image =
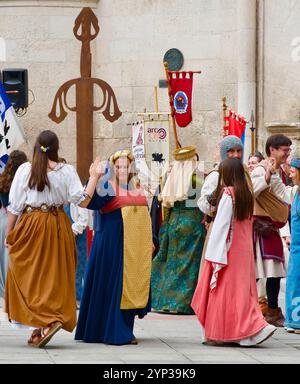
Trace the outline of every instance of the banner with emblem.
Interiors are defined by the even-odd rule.
[[[172,99],[173,101],[172,109],[175,115],[176,122],[179,127],[186,127],[192,120],[192,99],[193,77],[193,72],[169,72],[168,73]]]
[[[145,159],[148,166],[155,178],[159,181],[160,177],[163,177],[167,171],[169,166],[170,146],[170,124],[169,115],[158,115],[157,118],[152,117],[148,120],[146,116],[144,121],[145,149]]]
[[[2,83],[0,81],[0,174],[4,169],[5,165],[9,156],[10,152],[18,148],[25,140],[25,136],[23,130],[9,99],[6,94],[5,90]]]
[[[151,173],[149,169],[145,160],[144,131],[144,121],[132,123],[132,152],[134,156],[137,170],[142,183],[148,185],[151,178]]]

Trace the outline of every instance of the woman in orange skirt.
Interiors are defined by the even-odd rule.
[[[6,244],[9,249],[10,258],[5,293],[5,309],[11,322],[15,324],[20,324],[35,328],[28,342],[30,346],[41,347],[45,346],[54,334],[62,328],[71,333],[76,325],[76,298],[75,289],[76,255],[75,239],[71,227],[70,221],[63,209],[63,204],[70,202],[78,205],[84,202],[88,197],[73,166],[60,161],[58,156],[59,142],[56,134],[51,131],[43,131],[38,137],[35,143],[32,164],[28,162],[19,167],[12,184],[9,197],[7,233]]]

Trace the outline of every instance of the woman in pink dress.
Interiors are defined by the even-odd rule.
[[[210,344],[237,343],[243,346],[250,346],[262,343],[275,332],[276,328],[265,321],[259,307],[257,295],[252,236],[252,217],[254,201],[254,197],[247,183],[244,168],[240,160],[236,159],[227,159],[220,164],[219,173],[220,173],[218,186],[214,195],[217,206],[217,212],[205,255],[204,265],[191,305],[194,310],[203,329],[203,341]]]

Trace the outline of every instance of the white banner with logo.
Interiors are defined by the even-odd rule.
[[[155,176],[156,179],[158,180],[165,175],[169,167],[170,135],[169,136],[170,126],[170,121],[165,117],[164,119],[148,120],[144,120],[145,148],[145,159],[148,166],[151,171]]]
[[[144,142],[145,144],[144,129],[144,121],[138,122],[132,124],[132,152],[135,158],[136,167],[138,171],[138,175],[141,183],[150,194],[154,194],[157,188],[159,181],[151,172],[145,160],[145,149]]]

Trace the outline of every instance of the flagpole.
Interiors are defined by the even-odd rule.
[[[157,86],[154,87],[155,101],[155,112],[159,113],[158,112],[158,95]]]
[[[251,154],[254,155],[255,151],[255,135],[254,118],[254,113],[252,109],[250,121],[251,123],[251,128],[250,126],[251,134]]]
[[[175,118],[175,113],[173,103],[174,102],[173,97],[171,93],[171,88],[169,78],[168,63],[166,62],[164,62],[165,71],[166,79],[168,87],[168,92],[170,104],[171,113],[172,123],[174,135],[175,140],[176,148],[177,149],[181,148],[181,144],[179,142],[177,134]]]
[[[224,122],[223,135],[226,136],[228,135],[229,122],[226,120],[227,116],[227,111],[228,107],[226,103],[226,97],[223,97],[222,101],[223,103],[223,120]]]
[[[186,73],[200,74],[203,72],[199,70],[200,71],[182,71]],[[172,74],[174,73],[177,73],[177,71],[167,71]]]

